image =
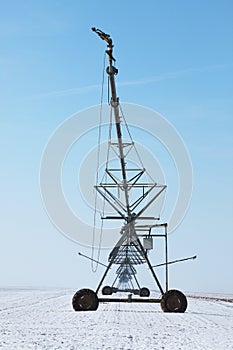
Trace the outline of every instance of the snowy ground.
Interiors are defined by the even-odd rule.
[[[74,312],[71,306],[71,300],[75,290],[20,290],[0,289],[0,349],[18,350],[23,349],[63,349],[76,350],[80,349],[89,350],[133,350],[145,350],[163,349],[167,350],[186,349],[214,350],[233,349],[233,309],[232,296],[228,296],[229,301],[225,301],[223,296],[209,296],[206,300],[204,294],[188,298],[188,308],[185,314],[170,314],[162,312],[159,304],[119,303],[100,304],[99,309],[93,312]]]

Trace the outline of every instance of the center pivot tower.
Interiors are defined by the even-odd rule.
[[[118,73],[118,69],[114,65],[116,60],[113,56],[113,43],[110,35],[105,33],[99,29],[91,28],[107,45],[106,53],[108,58],[108,66],[106,70],[109,80],[111,113],[114,117],[114,124],[116,140],[109,142],[109,147],[113,149],[117,157],[119,165],[113,167],[106,163],[104,182],[98,183],[95,188],[99,195],[114,209],[115,215],[102,217],[102,220],[122,220],[123,224],[120,233],[120,238],[113,248],[109,255],[108,264],[95,292],[89,289],[82,289],[76,292],[72,301],[73,307],[75,311],[97,310],[99,302],[159,302],[164,312],[185,312],[187,305],[187,301],[185,295],[178,290],[168,290],[168,264],[167,231],[167,223],[158,223],[159,218],[147,215],[148,209],[166,188],[166,185],[157,184],[146,171],[140,158],[137,152],[126,122],[125,123],[128,139],[123,138],[122,133],[122,126],[123,112],[119,102],[116,89],[115,78]],[[148,257],[148,252],[153,248],[153,239],[159,237],[164,238],[165,264],[165,287],[162,286]],[[137,271],[137,265],[146,264],[150,272],[161,295],[161,298],[155,299],[150,298],[150,290],[145,287],[141,287],[136,275]],[[103,286],[104,281],[112,265],[118,265],[115,278],[112,285]],[[127,160],[127,155],[134,149],[138,157],[140,166],[129,166]],[[117,292],[128,293],[128,297],[113,297],[112,294]],[[99,297],[100,289],[104,297]],[[130,195],[134,190],[134,196]],[[140,297],[132,297],[133,294]]]

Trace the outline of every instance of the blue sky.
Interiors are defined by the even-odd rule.
[[[66,119],[77,112],[100,102],[100,89],[105,46],[89,29],[94,26],[110,33],[114,40],[119,73],[117,77],[119,97],[122,101],[140,104],[158,111],[174,126],[183,139],[192,160],[194,179],[193,195],[187,215],[170,239],[170,257],[177,258],[197,254],[199,259],[192,263],[184,263],[171,268],[171,286],[183,290],[233,293],[232,271],[233,261],[232,249],[233,243],[232,133],[233,91],[233,1],[183,1],[128,1],[110,4],[109,1],[10,1],[1,4],[0,21],[0,39],[1,100],[0,109],[1,133],[1,252],[0,256],[1,286],[57,286],[77,288],[86,287],[95,287],[102,273],[101,268],[93,275],[89,263],[75,256],[78,250],[90,255],[90,249],[78,245],[61,235],[51,223],[44,210],[40,195],[39,180],[40,163],[43,151],[52,133]],[[102,259],[106,259],[105,251]]]

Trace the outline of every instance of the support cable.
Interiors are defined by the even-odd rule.
[[[119,102],[119,106],[122,118],[123,118],[125,126],[127,130],[128,136],[129,134],[130,140],[131,142],[133,147],[134,147],[136,153],[139,161],[142,168],[143,170],[144,168],[144,166],[141,158],[134,144],[134,142],[131,134],[127,123],[125,118],[121,104]]]
[[[108,169],[109,160],[110,154],[111,145],[112,135],[112,108],[110,108],[110,119],[109,128],[108,143],[107,158],[106,165],[106,169]]]
[[[100,156],[101,134],[102,120],[103,110],[103,106],[104,84],[105,71],[106,59],[106,55],[104,54],[103,66],[102,81],[101,89],[100,110],[99,118],[98,133],[98,143],[97,154],[96,175],[96,180],[95,184],[97,187],[99,180],[99,176]],[[98,249],[97,262],[95,266],[94,265],[94,252],[95,248],[96,232],[97,210],[97,191],[95,191],[94,206],[93,228],[92,233],[92,251],[91,255],[92,261],[91,265],[92,267],[92,272],[96,272],[98,267],[98,262],[100,257],[100,253],[102,238],[103,224],[103,220],[101,223],[101,229],[99,243]]]
[[[142,159],[139,154],[134,142],[131,134],[127,123],[125,118],[121,104],[119,102],[119,106],[121,114],[121,115],[124,121],[126,129],[130,138],[132,144],[132,148],[133,147],[138,158],[140,164],[143,170],[144,168],[145,170],[144,165]],[[152,182],[156,182],[155,181],[148,172],[147,170],[146,173],[149,178]]]

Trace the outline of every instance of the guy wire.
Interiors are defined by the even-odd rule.
[[[98,133],[98,142],[97,155],[96,176],[96,180],[95,184],[97,187],[99,180],[99,173],[100,153],[101,133],[102,120],[103,110],[103,104],[104,86],[105,68],[106,56],[104,52],[103,68],[102,79],[101,91],[100,108],[99,118]],[[97,190],[95,191],[94,208],[93,226],[92,237],[92,251],[91,256],[92,260],[94,257],[95,243],[96,228],[97,212]],[[98,250],[98,258],[97,260],[99,261],[101,245],[102,238],[103,222],[102,220],[101,227],[101,231]],[[94,267],[93,259],[92,261],[91,265],[93,270],[91,271],[96,272],[98,267],[98,261]]]

